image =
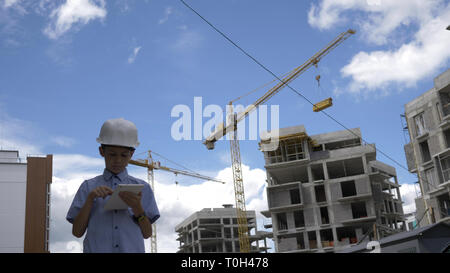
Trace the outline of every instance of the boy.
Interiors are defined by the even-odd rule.
[[[126,252],[141,253],[145,252],[144,241],[152,235],[152,225],[160,216],[153,192],[148,183],[128,175],[126,167],[136,148],[139,145],[136,126],[131,122],[121,118],[108,120],[103,125],[97,140],[101,145],[98,151],[105,160],[105,168],[103,174],[83,182],[75,196],[66,218],[73,225],[72,234],[78,238],[82,237],[87,229],[87,233],[83,243],[83,253],[98,252]],[[129,207],[124,210],[104,210],[104,206],[115,189],[120,184],[145,184],[141,193],[121,192],[120,197]]]

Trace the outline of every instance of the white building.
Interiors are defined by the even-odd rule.
[[[50,188],[52,177],[52,155],[27,157],[27,160],[21,159],[18,151],[0,150],[0,253],[48,252],[49,248]]]
[[[6,151],[0,150],[0,217],[1,221],[0,228],[0,253],[24,252],[25,221],[26,201],[26,191],[27,169],[27,165],[24,161],[20,159],[18,151]]]

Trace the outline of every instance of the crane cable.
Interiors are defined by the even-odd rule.
[[[202,19],[206,23],[222,36],[234,46],[241,51],[241,52],[252,60],[262,68],[269,73],[279,81],[283,83],[286,86],[292,91],[304,99],[314,107],[314,103],[295,89],[285,82],[279,77],[264,65],[242,48],[221,31],[205,18],[183,0],[180,0],[180,2]],[[362,140],[364,144],[370,144],[366,140],[352,131],[346,126],[342,123],[333,117],[324,110],[320,111],[326,116],[345,129]],[[408,168],[403,165],[393,158],[378,148],[374,147],[375,151],[379,152],[387,158],[403,169],[409,172]],[[425,180],[427,184],[436,188],[438,187],[434,185]]]

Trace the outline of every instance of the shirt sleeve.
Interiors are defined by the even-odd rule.
[[[149,219],[151,224],[153,224],[160,216],[159,210],[157,206],[153,190],[151,189],[150,185],[147,184],[144,188],[143,194],[143,198],[142,202],[144,210],[146,215]]]
[[[89,193],[86,180],[80,186],[67,213],[66,220],[69,222],[73,224],[74,219],[76,218],[79,212],[84,205],[84,204]]]

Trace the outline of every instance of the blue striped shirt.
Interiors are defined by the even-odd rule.
[[[112,210],[106,211],[102,208],[111,196],[104,198],[95,198],[90,215],[86,234],[83,243],[83,253],[90,253],[98,252],[103,253],[145,253],[144,241],[141,230],[137,223],[133,219],[133,212],[130,208],[123,210]],[[146,215],[153,224],[160,216],[153,192],[149,184],[128,174],[126,169],[120,173],[115,175],[105,168],[103,175],[84,181],[81,185],[76,194],[66,217],[67,221],[72,223],[83,206],[90,192],[97,187],[102,186],[108,186],[113,190],[120,184],[144,184],[141,202]]]

